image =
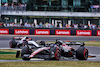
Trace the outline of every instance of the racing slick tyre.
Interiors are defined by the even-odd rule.
[[[29,55],[32,53],[31,49],[30,51],[28,47],[23,47],[21,52],[21,56],[23,60],[28,60],[26,61],[30,60],[29,56],[25,57],[27,56],[23,56],[26,54]]]
[[[61,54],[60,50],[54,47],[50,49],[50,60],[59,60],[61,56]]]
[[[14,41],[16,40],[13,40],[9,42],[10,48],[15,48],[17,44],[18,43]]]
[[[88,58],[88,49],[84,47],[79,47],[76,52],[76,58],[79,60],[87,60]]]

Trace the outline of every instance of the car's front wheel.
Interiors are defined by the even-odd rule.
[[[31,49],[30,51],[28,47],[23,47],[21,52],[21,56],[23,60],[30,60],[30,58],[29,57],[32,52],[31,53]],[[25,57],[25,55],[26,55],[26,56]]]
[[[57,49],[54,47],[55,48],[51,48],[50,51],[50,59],[53,60],[59,60],[61,56],[61,53],[59,49]]]

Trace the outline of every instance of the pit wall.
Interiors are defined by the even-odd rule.
[[[21,35],[65,35],[70,36],[71,35],[84,36],[100,36],[100,30],[74,30],[76,29],[70,30],[56,29],[0,29],[0,34],[8,34]]]

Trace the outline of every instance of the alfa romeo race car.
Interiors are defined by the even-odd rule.
[[[24,60],[30,60],[32,58],[39,58],[47,60],[59,60],[61,56],[64,57],[70,58],[68,57],[77,58],[79,60],[87,60],[88,58],[88,53],[89,53],[87,48],[83,46],[86,44],[79,42],[75,43],[77,42],[65,42],[60,40],[56,40],[56,42],[54,43],[45,44],[45,46],[43,47],[37,48],[34,52],[31,46],[30,48],[27,44],[26,46],[22,48],[21,54],[21,58]],[[74,44],[80,45],[81,46],[77,48],[79,49],[75,49],[69,45],[73,45]],[[17,50],[16,57],[18,57],[20,53],[19,50],[18,52]]]
[[[10,48],[17,48],[15,47],[20,48],[22,48],[24,46],[23,43],[26,39],[28,41],[28,45],[29,45],[33,47],[40,47],[37,43],[30,38],[26,37],[13,37],[11,41],[9,42]]]

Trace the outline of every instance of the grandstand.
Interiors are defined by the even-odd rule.
[[[32,23],[36,24],[34,25],[39,25],[40,22],[44,23],[42,24],[50,23],[54,25],[54,27],[57,27],[58,24],[62,24],[62,25],[66,24],[70,25],[75,24],[81,25],[80,24],[86,25],[90,25],[92,24],[97,26],[95,27],[100,27],[100,0],[0,0],[1,1],[0,4],[1,2],[0,9],[0,14],[1,18],[0,22],[2,23],[3,22],[7,24],[8,23],[12,23],[12,22],[20,24],[21,22],[23,26],[26,22],[33,24]]]

